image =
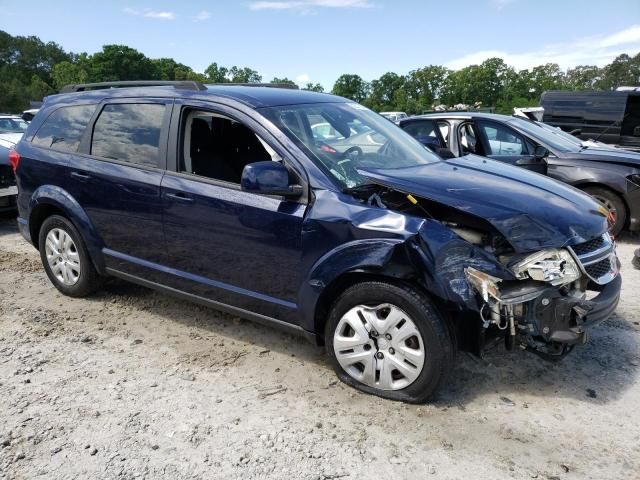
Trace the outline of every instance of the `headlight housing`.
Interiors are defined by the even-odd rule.
[[[511,269],[515,276],[521,280],[529,278],[534,280],[547,282],[555,286],[567,284],[579,279],[581,275],[581,271],[570,253],[565,249],[548,249],[528,256],[522,260],[512,265]]]

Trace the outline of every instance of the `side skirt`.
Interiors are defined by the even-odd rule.
[[[274,318],[212,300],[176,289],[107,267],[106,270],[108,274],[142,286],[167,293],[173,296],[234,315],[268,326],[277,328],[288,333],[304,337],[308,341],[317,345],[317,338],[315,334],[306,330],[299,326],[290,324]]]

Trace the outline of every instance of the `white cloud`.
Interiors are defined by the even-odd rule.
[[[203,10],[196,15],[193,18],[194,21],[203,21],[208,20],[211,16],[210,12],[206,11],[207,10]]]
[[[495,10],[500,11],[512,4],[517,0],[490,0],[490,4]]]
[[[543,45],[540,49],[527,52],[517,53],[504,50],[485,50],[472,53],[448,62],[446,66],[452,69],[459,69],[474,64],[478,64],[489,58],[496,57],[502,58],[507,64],[519,69],[526,69],[546,63],[558,63],[562,69],[574,67],[578,65],[592,65],[603,66],[609,63],[618,55],[622,53],[637,54],[640,50],[640,25],[634,25],[628,28],[609,35],[602,35],[579,39],[563,43]]]
[[[126,7],[123,11],[127,14],[135,16],[140,16],[154,19],[167,20],[173,20],[177,17],[174,12],[166,11],[156,11],[148,8],[141,10]]]
[[[370,8],[374,6],[369,0],[293,0],[275,1],[268,0],[264,1],[254,1],[248,6],[252,10],[289,10],[307,12],[320,8]]]
[[[301,85],[306,85],[309,81],[310,83],[310,76],[306,73],[302,73],[304,74],[301,74],[296,77],[295,78],[296,83],[300,84]]]

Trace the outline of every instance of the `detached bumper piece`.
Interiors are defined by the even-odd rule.
[[[589,300],[563,296],[555,289],[548,289],[533,302],[532,315],[538,333],[545,341],[573,345],[586,343],[588,336],[588,329],[594,325],[607,319],[613,314],[619,301],[622,279],[619,275],[610,282],[602,287],[597,296]]]

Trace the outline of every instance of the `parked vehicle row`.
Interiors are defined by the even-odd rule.
[[[538,122],[514,116],[468,112],[435,114],[408,118],[398,123],[400,127],[426,145],[442,155],[450,154],[456,157],[478,155],[539,173],[571,185],[591,195],[604,205],[610,213],[613,233],[617,235],[624,227],[634,231],[640,230],[640,154],[591,141],[583,141],[557,128]]]
[[[114,276],[297,333],[325,346],[338,378],[360,390],[394,400],[423,403],[446,382],[458,349],[479,353],[497,339],[547,358],[559,359],[587,340],[589,329],[612,314],[620,297],[621,279],[613,239],[608,233],[607,210],[586,194],[545,176],[473,154],[444,160],[400,128],[361,105],[339,97],[307,91],[236,85],[205,86],[195,82],[179,82],[158,87],[116,83],[70,86],[67,93],[48,97],[11,156],[18,183],[18,224],[22,235],[38,249],[50,281],[64,294],[79,297],[97,290],[105,276]],[[545,155],[541,149],[528,144],[523,133],[505,133],[497,122],[483,127],[443,120],[431,133],[451,149],[488,148],[514,157],[526,155],[534,168]]]
[[[0,114],[0,212],[10,211],[14,210],[16,206],[17,188],[14,175],[11,168],[9,160],[9,152],[15,145],[19,141],[27,127],[27,123],[20,117],[12,115]]]

